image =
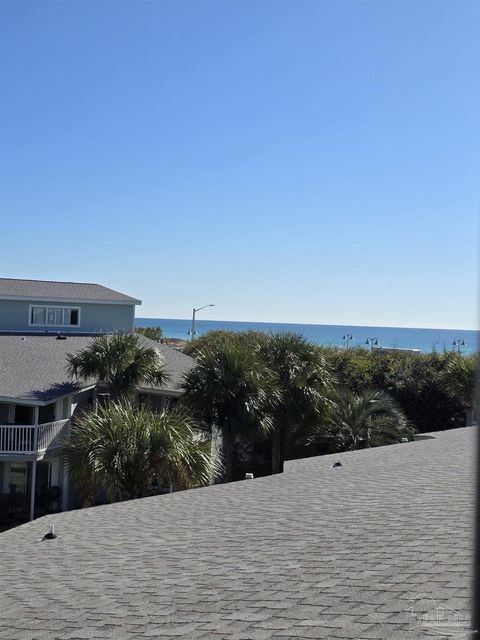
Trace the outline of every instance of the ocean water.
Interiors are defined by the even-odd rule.
[[[462,353],[473,353],[477,351],[480,332],[471,330],[429,329],[385,327],[370,327],[339,325],[323,325],[220,321],[196,319],[196,335],[202,335],[211,330],[219,330],[240,331],[253,330],[269,332],[292,332],[301,334],[314,343],[327,346],[336,346],[340,347],[346,345],[343,336],[350,333],[354,339],[350,342],[350,346],[361,346],[369,348],[365,343],[368,337],[377,339],[380,347],[389,348],[417,349],[423,352],[442,352],[446,350],[458,349],[452,345],[454,340],[464,340],[466,344],[460,348]],[[188,333],[191,327],[191,320],[179,319],[145,318],[136,318],[136,325],[144,327],[149,326],[160,326],[165,336],[187,340],[191,337]]]

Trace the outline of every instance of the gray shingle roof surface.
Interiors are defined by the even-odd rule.
[[[79,283],[51,281],[28,280],[4,278],[0,278],[0,297],[18,297],[35,298],[48,300],[63,299],[69,299],[77,301],[86,301],[123,302],[126,304],[140,304],[140,301],[136,299],[98,284],[88,283]]]
[[[68,336],[66,340],[57,340],[54,335],[45,336],[37,335],[18,336],[14,335],[0,335],[0,397],[15,398],[22,400],[46,402],[75,390],[88,386],[85,382],[75,383],[66,376],[67,354],[86,348],[92,339],[92,336]],[[157,348],[163,358],[170,377],[163,390],[178,392],[182,376],[193,364],[192,358],[170,347],[159,344],[140,335],[139,340],[145,345]]]
[[[445,607],[444,620],[469,616],[474,485],[474,428],[439,433],[423,441],[291,462],[283,475],[183,492],[46,517],[0,535],[0,638],[34,640],[72,640],[76,638],[219,640],[278,640],[316,638],[380,639],[402,640],[451,638],[452,627],[433,628],[431,616]],[[57,540],[39,542],[51,522],[56,523]],[[455,637],[468,637],[457,625]],[[342,460],[342,468],[330,467],[335,460]]]

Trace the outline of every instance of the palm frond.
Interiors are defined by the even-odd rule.
[[[137,334],[116,334],[112,336],[101,336],[94,338],[86,348],[76,353],[67,354],[67,374],[72,378],[87,380],[91,378],[108,385],[114,398],[128,397],[141,385],[161,386],[165,384],[169,377],[165,369],[162,357],[158,350],[144,345]]]
[[[90,412],[82,415],[72,426],[69,442],[64,445],[64,453],[74,482],[79,488],[86,477],[97,491],[104,488],[113,499],[127,499],[149,495],[157,478],[163,478],[178,488],[189,488],[209,483],[220,472],[220,463],[211,450],[209,441],[197,431],[194,418],[183,409],[167,410],[160,414],[153,414],[142,408],[138,408],[127,402],[117,403],[113,402],[105,407],[100,407],[97,414]]]

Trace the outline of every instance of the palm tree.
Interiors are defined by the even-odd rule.
[[[196,365],[187,373],[183,383],[185,402],[199,413],[212,430],[218,429],[222,435],[225,470],[225,482],[231,482],[233,474],[233,449],[236,437],[247,434],[263,434],[271,430],[272,422],[268,409],[277,395],[272,383],[271,373],[256,355],[254,350],[241,345],[236,341],[225,340],[211,345],[197,353]]]
[[[155,326],[151,326],[147,327],[135,327],[135,333],[142,335],[148,338],[157,342],[163,342],[163,332],[161,327]]]
[[[210,452],[210,442],[200,436],[190,415],[183,409],[175,408],[156,415],[141,407],[137,407],[128,402],[112,403],[104,407],[100,407],[97,413],[89,412],[80,416],[72,426],[69,441],[63,446],[70,474],[85,502],[91,503],[94,497],[101,489],[105,489],[112,499],[123,500],[151,495],[154,484],[160,478],[178,489],[185,489],[208,484],[211,477],[219,473],[218,460],[212,459]]]
[[[377,446],[399,442],[404,438],[411,439],[413,433],[402,410],[389,395],[382,391],[374,390],[367,390],[359,394],[343,389],[336,392],[334,396],[335,409],[328,422],[327,426],[317,430],[311,439],[312,443],[319,439],[326,439],[332,441],[335,449],[339,451],[356,449],[363,447]]]
[[[478,356],[465,356],[458,354],[454,354],[449,361],[446,368],[444,376],[444,386],[449,396],[454,399],[458,400],[463,407],[466,413],[466,426],[472,425],[474,419],[475,405],[475,393],[476,373],[478,365]]]
[[[273,408],[272,469],[272,474],[283,472],[287,437],[294,435],[299,436],[304,428],[311,429],[312,424],[324,416],[330,404],[326,393],[332,381],[325,358],[317,347],[306,340],[303,336],[292,333],[270,335],[261,347],[262,352],[275,376],[281,399]]]
[[[68,361],[67,372],[69,376],[86,380],[92,378],[109,386],[113,400],[131,397],[137,387],[143,384],[160,386],[166,382],[168,376],[164,368],[162,357],[157,349],[143,345],[140,338],[137,334],[116,334],[112,336],[101,336],[94,338],[86,348],[74,354],[67,354]]]

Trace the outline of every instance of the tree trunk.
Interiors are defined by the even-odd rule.
[[[231,432],[230,428],[224,429],[223,438],[224,451],[225,469],[225,474],[224,478],[227,483],[232,481],[233,477],[233,436]]]
[[[283,467],[284,437],[285,431],[283,423],[276,421],[273,432],[272,445],[272,474],[283,473]]]

